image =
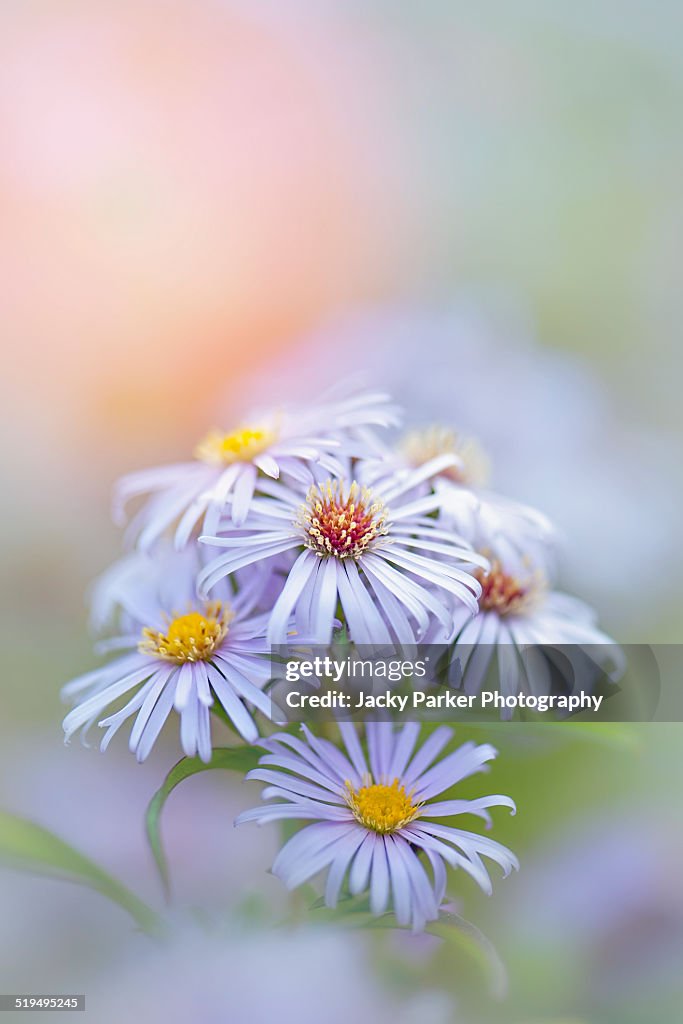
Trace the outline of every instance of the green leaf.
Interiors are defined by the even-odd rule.
[[[15,869],[46,875],[52,877],[56,876],[93,889],[120,906],[129,913],[144,932],[158,936],[162,931],[159,916],[128,889],[96,864],[46,828],[9,813],[0,812],[0,859]]]
[[[170,881],[167,861],[160,835],[160,821],[161,813],[170,794],[183,780],[200,772],[217,769],[238,771],[244,773],[255,768],[264,751],[252,746],[214,748],[211,761],[207,764],[197,757],[181,759],[168,773],[162,785],[151,800],[146,813],[146,827],[148,839],[160,876],[166,898],[170,898]]]
[[[331,908],[326,905],[323,896],[308,906],[307,912],[311,919],[317,922],[333,923],[335,926],[361,930],[405,930],[405,926],[399,925],[393,912],[387,911],[378,915],[371,912],[369,906],[369,899],[365,894],[357,897],[342,897],[335,908]]]
[[[349,914],[358,914],[371,916],[368,893],[355,896],[348,894],[342,894],[337,901],[337,907],[332,909],[327,906],[324,895],[317,898],[308,907],[309,912],[319,918],[327,916],[336,920],[342,915]],[[375,920],[379,920],[379,916],[375,916]]]

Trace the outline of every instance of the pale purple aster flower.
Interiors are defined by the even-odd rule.
[[[379,458],[365,460],[362,465],[363,483],[372,486],[392,478],[400,479],[437,460],[437,472],[421,484],[419,494],[426,494],[430,488],[440,495],[440,521],[481,551],[483,537],[488,542],[493,538],[509,557],[533,553],[537,561],[543,560],[549,572],[556,564],[555,550],[558,540],[557,532],[547,517],[536,509],[488,489],[489,461],[477,439],[440,425],[410,431],[392,448],[383,447]]]
[[[546,694],[551,692],[551,662],[562,672],[570,671],[565,681],[574,682],[573,676],[585,683],[597,674],[597,665],[614,681],[623,673],[624,654],[617,643],[598,628],[596,612],[578,598],[552,589],[543,544],[525,530],[519,531],[514,515],[507,533],[499,522],[480,517],[469,536],[473,544],[491,560],[488,569],[472,568],[482,587],[478,615],[465,617],[459,607],[454,610],[455,637],[453,651],[457,658],[465,692],[473,694],[480,690],[490,668],[496,661],[501,694],[511,696],[520,693]],[[525,536],[529,540],[526,554],[522,545]],[[559,649],[554,657],[552,648]]]
[[[90,607],[89,624],[92,631],[98,634],[110,629],[117,620],[120,627],[124,626],[125,613],[121,599],[131,592],[131,588],[137,586],[155,572],[152,558],[135,551],[126,554],[107,567],[90,586],[88,595]]]
[[[378,458],[366,460],[365,466],[367,482],[381,478],[389,473],[400,472],[421,466],[440,456],[449,456],[449,462],[445,461],[434,478],[448,480],[456,484],[468,487],[483,487],[488,483],[490,472],[489,459],[477,439],[440,424],[412,429],[402,436],[392,445],[382,444]]]
[[[446,525],[459,536],[466,537],[476,550],[495,552],[511,566],[518,566],[520,571],[532,561],[540,571],[549,576],[556,572],[559,537],[555,528],[545,515],[535,508],[489,490],[471,489],[438,479],[434,485],[441,499],[440,525]]]
[[[498,862],[506,875],[519,864],[513,853],[496,841],[478,834],[428,820],[467,814],[479,816],[490,825],[489,807],[506,806],[515,812],[515,804],[508,796],[496,795],[469,800],[453,799],[431,802],[434,797],[479,771],[497,754],[493,747],[468,742],[436,762],[452,736],[452,729],[439,726],[416,751],[420,725],[411,722],[396,730],[392,723],[366,723],[367,761],[353,724],[340,723],[346,754],[329,741],[315,737],[304,725],[305,741],[282,732],[261,743],[269,752],[246,778],[266,782],[262,797],[280,801],[239,814],[235,824],[254,821],[259,824],[284,819],[314,819],[314,823],[305,827],[286,843],[274,861],[273,872],[290,889],[301,886],[327,867],[325,903],[335,908],[347,873],[349,894],[358,895],[368,890],[372,914],[382,914],[392,905],[398,923],[419,930],[438,917],[446,888],[446,864],[466,871],[489,894],[493,887],[482,857]]]
[[[122,478],[115,489],[114,514],[117,521],[125,521],[125,506],[130,500],[147,494],[147,500],[128,526],[127,536],[141,549],[147,549],[173,526],[176,548],[184,547],[201,519],[207,532],[214,530],[221,512],[229,499],[232,521],[237,525],[244,521],[260,479],[285,477],[311,484],[321,470],[331,473],[340,472],[340,459],[367,453],[367,429],[375,426],[386,427],[398,423],[398,413],[385,394],[365,392],[336,398],[305,410],[256,413],[234,431],[212,430],[195,447],[194,460],[131,473]]]
[[[449,604],[451,597],[470,614],[475,614],[480,586],[471,572],[471,564],[486,568],[486,561],[450,531],[443,531],[430,515],[440,508],[440,497],[432,492],[416,498],[413,492],[442,464],[439,458],[395,482],[388,478],[372,490],[336,477],[306,488],[291,488],[270,481],[267,496],[253,500],[251,514],[241,530],[225,519],[219,536],[200,539],[227,551],[210,562],[197,578],[200,592],[206,595],[225,575],[290,551],[297,555],[271,613],[267,636],[272,644],[285,644],[292,614],[299,633],[320,644],[331,640],[338,601],[342,607],[351,638],[357,643],[378,644],[394,642],[411,644],[424,635],[435,618],[448,631],[453,620]]]
[[[180,553],[164,549],[153,559],[141,552],[135,573],[134,559],[125,560],[124,572],[105,574],[98,600],[103,607],[119,609],[118,619],[122,634],[102,643],[100,649],[124,651],[111,662],[68,683],[62,690],[63,698],[78,702],[65,718],[63,725],[67,742],[74,732],[97,722],[105,731],[100,748],[104,750],[123,723],[135,716],[128,746],[140,762],[147,757],[173,708],[180,714],[180,742],[187,757],[197,754],[207,762],[211,756],[210,709],[216,700],[243,738],[252,743],[259,735],[252,716],[252,706],[270,717],[271,702],[262,689],[272,675],[265,633],[268,615],[253,611],[262,581],[255,573],[256,586],[242,588],[234,595],[231,582],[224,579],[215,591],[211,601],[198,601],[194,584],[200,562],[196,546],[190,546]],[[102,718],[106,709],[128,695],[126,706]]]

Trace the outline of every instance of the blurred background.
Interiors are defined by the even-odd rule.
[[[85,625],[86,585],[117,554],[119,538],[109,520],[110,484],[123,471],[187,457],[208,426],[234,423],[249,404],[315,398],[334,380],[356,374],[397,393],[416,422],[447,421],[481,437],[492,458],[493,485],[552,514],[567,540],[562,572],[568,588],[597,604],[604,626],[625,642],[679,642],[681,631],[680,457],[683,294],[683,8],[673,0],[484,3],[296,0],[254,4],[229,0],[29,0],[0,6],[0,291],[4,340],[1,467],[3,490],[0,734],[0,806],[39,821],[79,846],[156,904],[161,900],[140,823],[144,807],[178,752],[173,732],[144,769],[133,765],[123,743],[101,755],[61,743],[59,685],[95,663]],[[329,961],[347,965],[360,1006],[338,1000],[346,1016],[382,1005],[391,1019],[510,1021],[520,1024],[671,1023],[682,937],[680,726],[642,726],[610,743],[525,732],[496,735],[501,754],[491,779],[520,802],[518,818],[497,822],[496,834],[518,851],[524,870],[485,902],[458,878],[451,893],[497,946],[510,974],[510,995],[498,1003],[454,948],[331,933]],[[225,965],[227,989],[255,971],[261,949],[278,960],[277,933],[266,925],[285,905],[278,883],[266,874],[278,837],[266,830],[232,832],[231,816],[254,799],[253,787],[210,775],[192,779],[169,803],[166,831],[182,921],[190,909],[229,921],[263,921],[262,932],[239,956],[229,927],[207,957],[204,938],[185,935],[172,967],[155,957],[118,910],[71,886],[9,874],[0,875],[0,989],[90,992],[91,1019],[108,1021],[127,992],[147,991],[150,1020],[172,1021],[183,1001],[166,998],[168,977],[184,974],[188,993],[208,992],[197,1020],[223,1020],[215,977]],[[285,984],[278,1013],[284,1019],[308,1020]],[[318,948],[303,936],[300,958],[283,958],[290,973]]]

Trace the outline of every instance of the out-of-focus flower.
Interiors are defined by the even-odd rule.
[[[90,617],[91,630],[99,634],[112,627],[116,621],[119,628],[134,628],[125,610],[133,595],[136,587],[149,585],[146,581],[156,575],[153,562],[151,558],[136,551],[127,554],[115,561],[100,574],[89,589]]]
[[[272,611],[267,634],[271,643],[285,643],[292,613],[300,633],[323,644],[331,639],[338,600],[342,606],[351,637],[357,643],[390,643],[393,635],[401,643],[412,643],[428,629],[430,614],[450,631],[451,612],[435,595],[434,588],[455,598],[470,614],[476,612],[480,586],[470,571],[462,569],[465,561],[486,568],[487,562],[451,534],[441,530],[429,515],[440,507],[440,498],[432,493],[417,498],[411,493],[443,466],[452,464],[451,456],[441,456],[422,467],[370,489],[338,477],[312,486],[309,490],[288,488],[279,483],[264,484],[268,497],[255,500],[243,530],[225,521],[219,536],[200,538],[213,546],[227,548],[227,552],[211,561],[199,575],[199,591],[206,594],[227,574],[288,551],[299,552]]]
[[[228,1021],[268,1024],[275,1021],[317,1024],[323,1019],[330,1024],[346,1024],[354,1020],[371,1020],[377,1024],[450,1024],[457,1019],[451,999],[435,989],[397,992],[396,984],[385,984],[374,963],[370,936],[324,927],[258,930],[242,927],[206,934],[185,928],[170,943],[153,947],[116,965],[116,985],[112,988],[111,971],[88,988],[88,1004],[101,1024],[118,1024],[132,1004],[142,1019],[177,1024],[197,1021],[203,1024],[223,1024]]]
[[[500,920],[514,946],[526,951],[526,958],[543,949],[544,969],[554,973],[560,994],[565,987],[572,1002],[605,999],[616,1014],[615,1020],[674,1020],[677,1012],[660,1015],[662,1004],[680,1005],[679,967],[683,956],[683,892],[679,883],[683,841],[679,821],[653,807],[650,798],[641,799],[636,795],[630,799],[628,809],[602,810],[599,817],[589,815],[573,816],[565,828],[551,832],[530,856],[529,870],[503,898]]]
[[[556,570],[557,552],[557,533],[548,518],[536,509],[490,491],[473,490],[444,481],[436,481],[435,487],[441,498],[441,521],[449,524],[456,534],[467,538],[476,550],[492,549],[510,565],[526,566],[530,557],[545,572],[550,574]]]
[[[246,518],[260,475],[274,480],[282,476],[309,484],[314,480],[312,465],[332,473],[341,472],[340,459],[363,451],[355,432],[363,427],[396,425],[398,413],[385,394],[357,393],[302,410],[252,414],[242,425],[231,431],[211,430],[196,446],[193,461],[136,472],[121,478],[115,492],[114,513],[119,522],[124,519],[125,504],[133,498],[148,495],[148,499],[129,524],[128,537],[136,540],[140,549],[147,549],[175,523],[175,545],[180,548],[185,545],[199,521],[203,519],[205,532],[214,530],[225,503],[229,502],[232,521],[239,526]]]
[[[263,798],[284,800],[239,814],[236,823],[255,821],[260,824],[283,819],[315,819],[287,842],[275,860],[273,871],[291,890],[328,868],[324,902],[335,907],[347,872],[349,893],[356,896],[369,888],[371,912],[380,915],[392,904],[398,923],[419,930],[438,916],[446,887],[445,863],[465,869],[486,892],[491,892],[491,881],[481,858],[485,856],[500,864],[506,875],[519,864],[513,853],[494,840],[453,827],[434,823],[427,819],[474,813],[490,824],[489,806],[516,807],[510,798],[499,794],[471,800],[456,799],[430,803],[433,797],[480,770],[497,754],[491,746],[467,743],[434,764],[452,736],[452,730],[439,726],[416,751],[420,725],[411,722],[395,732],[392,723],[367,723],[368,761],[352,724],[339,723],[347,754],[303,727],[305,741],[283,733],[262,743],[270,753],[261,759],[260,766],[246,777],[267,783]],[[432,871],[431,880],[418,854],[423,851]]]
[[[558,534],[549,519],[538,510],[484,488],[487,472],[487,459],[478,441],[443,425],[410,431],[391,448],[384,445],[377,458],[365,460],[359,464],[363,482],[371,486],[386,486],[437,460],[438,471],[418,488],[418,494],[426,494],[432,489],[440,495],[440,518],[478,549],[482,547],[481,538],[492,539],[511,557],[520,552],[527,555],[532,549],[537,559],[554,568]]]
[[[100,646],[126,652],[110,663],[73,680],[63,688],[63,697],[79,701],[63,722],[67,741],[78,728],[88,729],[110,704],[134,690],[124,707],[97,723],[106,730],[100,746],[103,751],[123,722],[136,715],[128,744],[140,762],[147,757],[173,707],[180,714],[181,745],[187,757],[197,754],[206,762],[211,758],[210,708],[216,698],[240,734],[251,742],[259,733],[251,715],[250,705],[270,716],[271,703],[261,689],[271,674],[265,633],[267,614],[253,611],[258,589],[243,587],[235,594],[230,580],[220,581],[211,601],[198,601],[194,585],[200,561],[194,545],[181,552],[163,550],[153,560],[142,554],[126,562],[123,571],[106,576],[99,600],[104,609],[114,603],[120,604],[125,632]]]
[[[451,463],[441,468],[434,480],[444,479],[467,487],[482,486],[489,481],[489,460],[479,442],[473,437],[461,434],[455,429],[437,423],[427,427],[409,430],[393,445],[382,444],[381,458],[366,461],[365,471],[368,481],[384,477],[390,473],[420,467],[440,456],[447,455],[452,457]]]

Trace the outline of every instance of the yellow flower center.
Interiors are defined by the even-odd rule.
[[[306,502],[300,507],[296,524],[303,532],[305,545],[321,557],[332,556],[341,559],[358,559],[379,537],[388,533],[388,512],[382,502],[373,498],[367,488],[361,488],[354,480],[346,494],[340,481],[329,480],[324,484],[314,485],[309,490]]]
[[[535,576],[523,582],[514,576],[506,573],[502,568],[500,562],[494,559],[488,572],[480,568],[474,569],[473,574],[482,586],[482,593],[479,602],[480,611],[494,611],[501,615],[519,614],[527,612],[535,603],[542,585],[541,577]]]
[[[456,455],[461,461],[461,465],[448,467],[438,475],[451,480],[456,483],[470,485],[485,485],[489,476],[489,464],[487,456],[476,440],[463,436],[452,430],[438,425],[407,433],[400,444],[400,450],[411,465],[418,467],[440,455],[449,454]]]
[[[224,433],[218,430],[211,430],[195,449],[194,454],[197,459],[214,465],[225,466],[238,462],[248,462],[263,452],[275,442],[276,436],[274,432],[267,428],[245,427],[230,433]]]
[[[350,782],[346,781],[345,799],[356,820],[365,827],[378,833],[385,834],[394,832],[402,828],[419,816],[421,804],[415,804],[397,778],[390,785],[379,783],[366,785],[354,790]]]
[[[217,647],[227,635],[229,624],[233,617],[233,613],[219,601],[211,601],[205,606],[204,613],[194,611],[171,618],[166,634],[147,627],[143,628],[138,648],[140,652],[160,659],[178,663],[193,662],[209,659]]]

